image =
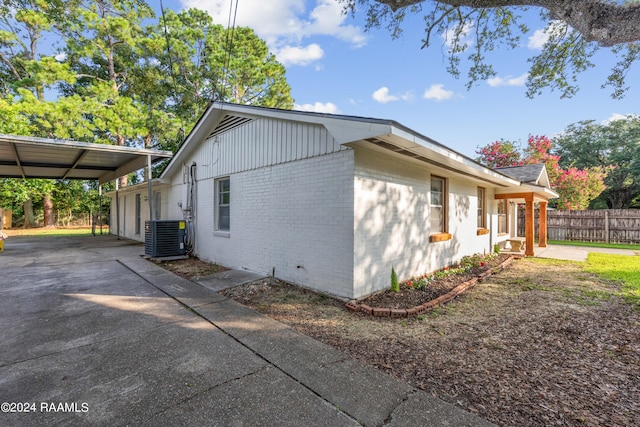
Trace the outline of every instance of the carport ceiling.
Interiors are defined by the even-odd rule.
[[[98,180],[101,184],[118,178],[145,167],[149,159],[153,163],[172,156],[172,152],[99,144],[0,134],[0,177],[9,178],[37,178]]]

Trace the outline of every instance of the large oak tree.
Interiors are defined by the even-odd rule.
[[[540,54],[530,58],[530,67],[527,85],[527,95],[532,98],[546,88],[559,89],[563,97],[573,96],[578,89],[577,75],[595,65],[589,60],[599,47],[609,48],[617,55],[618,63],[612,67],[609,77],[602,87],[610,87],[614,98],[623,97],[627,90],[625,79],[632,65],[640,59],[640,1],[636,0],[337,0],[345,4],[345,9],[354,13],[362,7],[366,10],[368,28],[386,26],[396,38],[401,33],[403,20],[410,14],[422,15],[425,23],[424,47],[434,44],[434,35],[442,35],[447,37],[449,72],[456,76],[460,74],[461,54],[467,53],[471,64],[468,71],[469,87],[478,81],[485,80],[497,74],[485,55],[499,46],[515,48],[521,43],[521,37],[530,30],[522,21],[522,13],[528,9],[538,9],[547,24],[546,32],[549,37]],[[474,38],[470,44],[468,37]]]

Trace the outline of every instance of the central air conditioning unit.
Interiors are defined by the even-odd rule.
[[[145,222],[145,255],[152,257],[168,257],[185,255],[185,244],[186,222],[182,220],[156,220]]]

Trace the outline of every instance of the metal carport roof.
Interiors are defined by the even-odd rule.
[[[12,135],[0,134],[0,177],[11,178],[38,178],[98,180],[100,184],[113,180],[145,167],[149,162],[153,163],[172,156],[172,152],[110,145]]]

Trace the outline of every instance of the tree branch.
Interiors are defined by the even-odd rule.
[[[636,42],[640,40],[640,3],[614,4],[604,0],[431,0],[436,2],[456,7],[468,7],[477,9],[516,6],[533,6],[547,9],[553,18],[564,21],[581,34],[582,38],[589,42],[594,41],[603,46],[611,46],[622,43]],[[387,5],[394,11],[407,6],[423,3],[429,0],[375,0],[376,2]]]

